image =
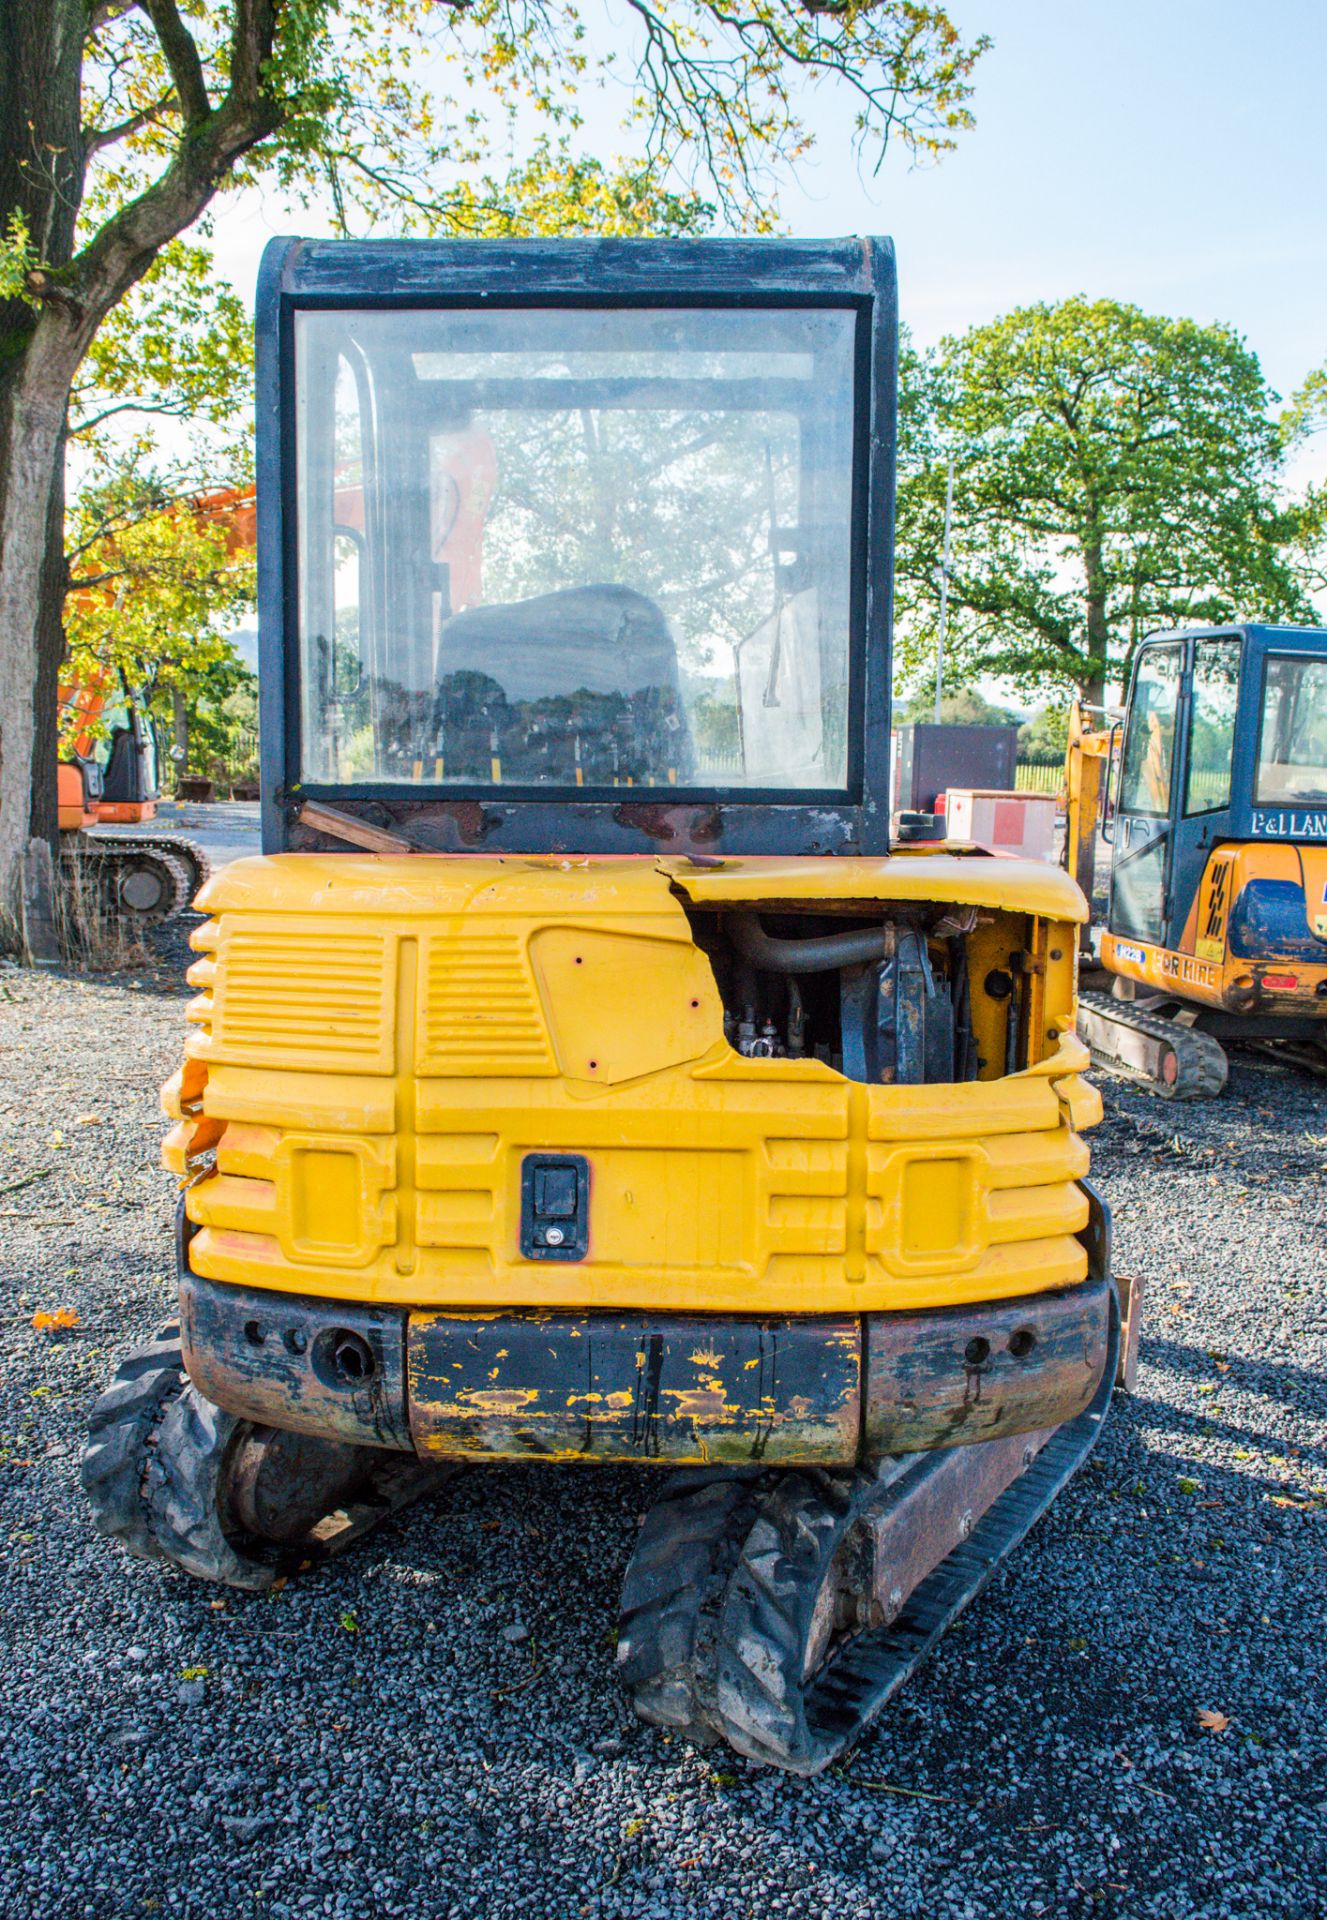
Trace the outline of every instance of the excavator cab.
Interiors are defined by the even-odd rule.
[[[1327,638],[1322,630],[1249,626],[1153,636],[1140,647],[1133,669],[1111,814],[1112,871],[1099,959],[1114,983],[1114,1006],[1086,998],[1084,1025],[1103,1064],[1121,1065],[1175,1098],[1218,1092],[1226,1077],[1222,1039],[1274,1042],[1293,1048],[1311,1065],[1327,1067]]]
[[[666,1468],[625,1577],[619,1673],[646,1719],[807,1774],[844,1752],[1033,1523],[1094,1441],[1137,1321],[1120,1313],[1084,1136],[1101,1112],[1074,1029],[1077,931],[1087,905],[1067,873],[969,848],[889,847],[887,757],[896,339],[894,256],[888,241],[273,243],[259,281],[257,445],[264,855],[230,865],[204,889],[184,1064],[167,1087],[167,1163],[180,1176],[179,1316],[127,1359],[93,1415],[83,1471],[97,1526],[135,1552],[250,1590],[346,1547],[393,1508],[488,1462]]]

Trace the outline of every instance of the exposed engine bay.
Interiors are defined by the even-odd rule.
[[[745,1058],[816,1058],[851,1080],[877,1084],[938,1084],[1001,1077],[1026,1063],[1024,975],[1039,964],[1026,947],[1026,920],[965,905],[892,902],[885,917],[867,918],[859,901],[812,912],[754,908],[716,912],[687,905],[694,936],[712,964],[724,1008],[725,1035]]]

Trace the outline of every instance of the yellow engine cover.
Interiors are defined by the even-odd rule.
[[[1030,863],[946,857],[725,862],[699,869],[682,860],[289,855],[233,863],[199,897],[211,918],[199,932],[185,1066],[163,1096],[179,1123],[168,1138],[165,1160],[186,1178],[193,1269],[211,1278],[356,1300],[493,1311],[516,1307],[827,1314],[1004,1298],[1075,1283],[1085,1275],[1086,1149],[1077,1130],[1100,1117],[1099,1096],[1077,1076],[1089,1058],[1073,1033],[1073,923],[1083,899],[1064,874]],[[693,941],[680,893],[711,906],[742,901],[941,899],[1027,915],[1034,1064],[1013,1076],[960,1085],[893,1086],[856,1084],[814,1059],[744,1059],[729,1046],[710,964]],[[590,1242],[585,1260],[551,1266],[519,1252],[521,1162],[530,1151],[583,1153],[590,1163]]]

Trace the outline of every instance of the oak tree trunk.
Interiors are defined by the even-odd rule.
[[[55,839],[56,679],[62,649],[64,442],[68,394],[82,354],[76,306],[59,297],[38,309],[21,300],[0,302],[0,908],[13,913],[18,895],[18,863],[32,833]],[[21,217],[34,255],[57,270],[71,260],[83,180],[80,80],[88,15],[84,0],[28,0],[0,7],[0,218]]]

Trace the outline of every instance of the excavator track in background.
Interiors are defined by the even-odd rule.
[[[1145,1085],[1166,1099],[1186,1100],[1212,1097],[1223,1091],[1228,1075],[1228,1059],[1218,1040],[1190,1026],[1109,994],[1079,989],[1077,1031],[1098,1066]]]
[[[95,886],[111,910],[138,925],[156,924],[187,909],[211,872],[207,855],[196,843],[175,835],[84,833],[62,848],[62,862]]]
[[[1056,1429],[931,1452],[886,1457],[872,1469],[848,1473],[803,1470],[678,1476],[647,1515],[624,1582],[618,1644],[619,1671],[640,1716],[704,1746],[722,1740],[751,1759],[804,1775],[816,1775],[852,1748],[999,1566],[1026,1536],[1093,1448],[1109,1407],[1119,1366],[1120,1321],[1113,1305],[1105,1368],[1095,1396],[1083,1413]]]

